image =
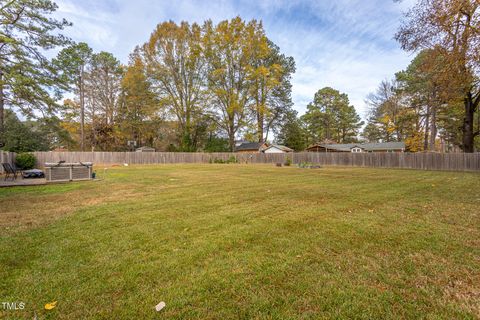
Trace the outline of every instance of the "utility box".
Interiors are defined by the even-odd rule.
[[[48,182],[59,182],[72,181],[87,180],[91,180],[92,178],[93,163],[89,162],[84,162],[70,163],[60,162],[58,163],[45,163],[45,177]]]

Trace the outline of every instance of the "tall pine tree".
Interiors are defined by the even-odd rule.
[[[44,55],[45,50],[68,44],[69,40],[64,36],[57,33],[71,24],[65,20],[58,20],[48,17],[57,10],[57,5],[49,0],[38,0],[34,1],[24,0],[7,1],[1,0],[0,5],[0,146],[4,144],[2,136],[4,131],[4,112],[5,106],[19,109],[26,115],[34,115],[35,111],[47,114],[52,112],[58,97],[52,96],[52,92],[63,84],[56,76],[56,72],[51,63]]]

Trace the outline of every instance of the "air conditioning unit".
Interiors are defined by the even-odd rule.
[[[47,181],[50,182],[74,181],[83,180],[88,180],[92,179],[92,175],[93,163],[89,162],[68,163],[62,162],[57,163],[45,163],[45,176]]]

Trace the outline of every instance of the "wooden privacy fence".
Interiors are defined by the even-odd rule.
[[[227,153],[193,153],[171,152],[79,152],[35,152],[38,166],[43,166],[45,162],[56,162],[60,161],[71,162],[89,162],[107,164],[121,164],[125,163],[132,164],[163,164],[186,163],[208,163],[216,159],[221,160],[227,160],[231,157],[235,157],[239,163],[269,163],[284,162],[286,158],[284,154],[249,154]]]
[[[469,154],[457,153],[446,154],[428,153],[325,153],[307,152],[284,154],[271,154],[257,153],[253,154],[231,153],[201,153],[139,152],[35,152],[38,167],[43,167],[45,162],[56,162],[60,161],[73,162],[91,162],[105,164],[160,164],[183,163],[208,163],[216,159],[226,160],[233,156],[241,163],[267,164],[272,163],[284,162],[289,158],[293,164],[308,162],[322,165],[391,168],[402,168],[432,170],[459,171],[480,171],[480,153]]]
[[[431,170],[456,171],[480,171],[480,153],[469,154],[459,153],[454,153],[448,154],[442,153],[312,153],[299,153],[294,155],[295,163],[310,162],[322,165],[345,166],[367,167],[390,168],[401,168]]]
[[[5,163],[14,164],[15,157],[15,153],[11,152],[0,151],[0,173],[3,174],[4,172],[3,165],[2,167],[1,163]]]

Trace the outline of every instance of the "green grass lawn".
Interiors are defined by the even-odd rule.
[[[480,317],[480,174],[356,168],[325,168],[316,170],[255,165],[207,165],[177,165],[110,168],[104,181],[74,183],[0,189],[0,302],[25,302],[25,309],[17,312],[0,310],[0,318],[33,318],[34,310],[40,319],[399,319],[474,319]],[[44,311],[44,303],[58,301],[56,309]],[[157,313],[153,307],[161,301],[166,301],[166,308]]]

